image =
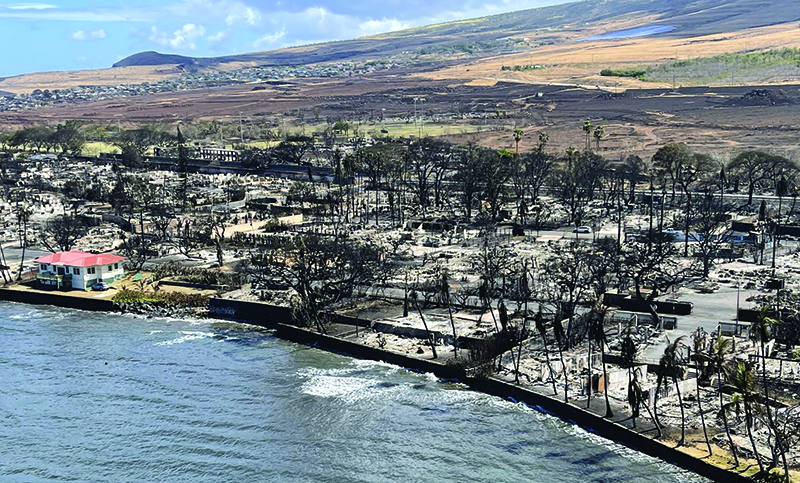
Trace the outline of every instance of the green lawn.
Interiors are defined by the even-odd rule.
[[[88,141],[84,146],[82,150],[82,154],[86,156],[98,156],[101,152],[106,153],[120,153],[120,149],[111,144],[99,141]]]

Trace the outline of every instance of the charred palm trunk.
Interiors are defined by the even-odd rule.
[[[661,387],[663,380],[663,376],[659,372],[657,379],[653,401],[653,413],[654,421],[657,427],[661,427],[661,423],[658,415],[657,404],[659,399],[659,395]]]
[[[449,319],[450,321],[453,334],[453,352],[455,357],[458,357],[458,343],[456,329],[454,322],[454,319],[450,300],[449,295],[446,301],[449,315]]]
[[[735,465],[738,469],[740,463],[739,462],[736,447],[732,438],[726,411],[724,406],[722,392],[721,364],[717,364],[718,386],[719,404],[725,430],[734,460]]]
[[[659,438],[662,436],[661,427],[655,416],[653,412],[650,408],[648,404],[645,402],[643,404],[648,413],[648,414],[650,418],[653,422],[656,429],[657,433],[656,437]]]
[[[524,305],[521,329],[518,331],[517,340],[517,350],[516,357],[512,347],[512,358],[514,359],[515,381],[519,385],[519,378],[523,343],[525,339],[527,330],[528,312],[528,302],[526,297]]]
[[[771,447],[773,455],[773,459],[772,463],[773,467],[777,464],[777,456],[780,455],[782,465],[788,482],[789,478],[788,466],[785,453],[786,453],[781,436],[775,423],[771,408],[769,396],[769,386],[766,369],[766,358],[764,338],[761,338],[762,374],[762,379],[764,390],[765,406],[770,430],[775,434],[775,445]],[[779,310],[777,316],[780,317]]]
[[[593,384],[592,375],[592,343],[593,342],[589,341],[588,349],[587,370],[588,368],[587,401],[586,408],[589,409],[591,404]]]
[[[698,407],[698,411],[700,416],[705,440],[709,452],[709,456],[713,455],[712,449],[710,445],[704,414],[702,408],[700,386],[699,388],[700,373],[699,360],[697,366],[696,389],[696,394]],[[691,361],[691,350],[689,353],[689,358]]]
[[[554,376],[552,367],[549,355],[549,351],[547,343],[547,339],[546,330],[544,330],[544,326],[542,324],[541,328],[537,327],[539,331],[542,338],[543,346],[546,360],[546,364],[548,369],[548,374],[551,380],[554,393],[554,395],[557,395],[557,390],[556,381]]]
[[[678,446],[683,446],[685,443],[685,415],[684,408],[682,402],[682,396],[680,390],[680,386],[677,377],[673,376],[672,378],[677,392],[679,406],[681,414],[681,438],[679,442],[678,441]]]
[[[25,223],[23,231],[22,248],[21,256],[20,265],[17,276],[17,281],[20,281],[23,273],[25,260],[25,254],[27,243],[27,223]]]
[[[601,351],[601,361],[603,370],[604,388],[604,394],[605,400],[606,412],[604,417],[609,418],[613,417],[613,412],[611,408],[609,399],[608,390],[608,379],[607,366],[605,360],[605,349],[604,342],[600,341]]]
[[[562,371],[564,379],[564,400],[565,404],[568,404],[568,379],[567,368],[565,363],[563,351],[564,349],[564,333],[563,326],[560,321],[556,319],[554,322],[554,333],[558,345],[560,361],[562,366]]]
[[[426,321],[416,298],[414,298],[414,303],[420,316],[423,323],[427,338],[431,347],[432,353],[432,358],[436,359],[438,358],[435,345],[435,342],[430,331],[429,330]]]
[[[761,473],[764,473],[764,466],[756,445],[752,432],[753,419],[749,402],[745,401],[744,406],[746,422],[746,427],[749,439],[758,465]]]
[[[627,369],[628,383],[628,387],[629,401],[631,404],[631,409],[632,411],[631,416],[632,428],[635,429],[636,427],[636,419],[638,411],[638,407],[634,407],[634,404],[640,405],[642,401],[638,400],[638,395],[636,395],[638,401],[633,401],[631,398],[631,393],[633,392],[632,375],[632,368],[629,366]]]

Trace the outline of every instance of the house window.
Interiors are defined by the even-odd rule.
[[[73,274],[76,275],[80,275],[80,269],[78,268],[73,268]]]
[[[116,271],[119,267],[119,264],[117,263],[114,264],[114,268]]]
[[[94,268],[96,267],[89,267],[91,268],[87,268],[87,274],[95,274],[96,269]]]
[[[112,269],[112,265],[109,265],[108,267],[108,271],[112,271],[113,267]]]
[[[41,264],[40,266],[40,270],[43,271],[47,271],[48,265],[46,264]]]

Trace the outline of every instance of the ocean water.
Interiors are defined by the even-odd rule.
[[[631,29],[616,31],[598,35],[579,40],[582,41],[611,40],[634,38],[659,34],[670,32],[676,30],[676,28],[672,26],[662,25],[650,25],[648,26],[638,27]]]
[[[358,360],[278,340],[268,332],[233,323],[133,317],[0,302],[0,482],[6,482],[450,482],[701,482],[702,478],[603,439],[527,407],[468,390],[465,386],[384,364]]]

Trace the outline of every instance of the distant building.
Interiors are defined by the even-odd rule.
[[[39,271],[36,277],[38,285],[43,288],[57,289],[61,290],[71,288],[82,290],[89,290],[97,283],[101,282],[112,283],[120,279],[124,274],[122,263],[127,258],[109,253],[103,254],[95,254],[73,250],[65,252],[61,252],[35,259],[35,262],[39,264]]]

